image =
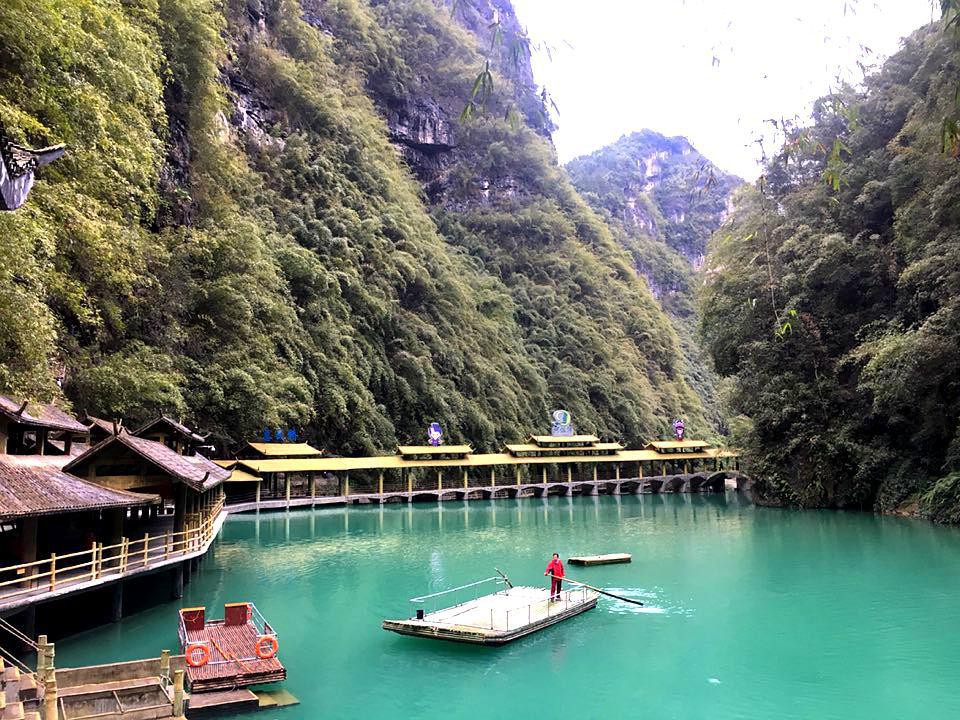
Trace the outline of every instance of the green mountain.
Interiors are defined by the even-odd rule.
[[[718,380],[698,335],[698,317],[694,300],[708,241],[730,211],[732,194],[743,181],[719,169],[682,137],[669,138],[649,129],[622,137],[616,142],[589,155],[575,159],[566,166],[575,186],[587,202],[603,217],[618,243],[629,252],[636,272],[644,277],[654,295],[670,318],[679,337],[684,358],[684,376],[704,402],[711,423],[716,430],[726,430],[718,396]]]
[[[678,336],[607,225],[587,206],[556,162],[544,101],[529,71],[529,52],[508,3],[348,0],[11,0],[0,4],[0,120],[14,139],[33,145],[67,142],[68,155],[42,172],[25,209],[0,216],[0,391],[37,398],[64,395],[78,411],[137,420],[160,411],[186,418],[226,444],[252,438],[264,425],[304,427],[307,438],[339,452],[369,452],[423,436],[427,422],[440,421],[450,440],[465,439],[484,449],[544,427],[550,408],[569,408],[579,429],[635,443],[666,431],[671,417],[685,416],[692,435],[709,430],[701,402],[684,377]],[[489,69],[486,98],[471,94],[489,59]],[[470,98],[476,101],[472,118],[458,119]]]
[[[950,133],[960,79],[958,37],[936,25],[917,32],[867,81],[864,91],[848,90],[817,102],[811,127],[794,129],[760,186],[742,192],[733,219],[714,236],[702,301],[706,337],[718,371],[735,382],[730,409],[759,483],[760,496],[770,502],[817,506],[917,511],[938,520],[960,521],[960,170],[955,134]]]

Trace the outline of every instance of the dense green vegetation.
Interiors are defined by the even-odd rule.
[[[960,184],[957,155],[944,131],[955,110],[960,73],[957,36],[937,26],[918,31],[867,83],[864,92],[846,91],[818,102],[812,127],[796,129],[758,187],[743,191],[734,219],[715,235],[702,300],[705,333],[719,372],[735,380],[729,403],[763,497],[770,501],[812,506],[918,510],[939,521],[956,521],[960,516]]]
[[[302,426],[311,440],[341,452],[373,451],[422,436],[427,422],[440,421],[451,440],[466,439],[485,449],[545,426],[547,410],[562,405],[572,411],[578,428],[635,443],[666,431],[671,417],[684,415],[692,435],[707,430],[701,403],[684,379],[677,336],[609,230],[574,191],[542,135],[549,122],[535,94],[514,84],[508,70],[493,69],[494,86],[483,112],[459,131],[458,148],[445,169],[443,200],[431,208],[388,140],[384,109],[402,100],[427,95],[457,115],[481,62],[477,38],[430,0],[399,3],[229,0],[13,0],[0,4],[0,120],[16,139],[34,144],[65,141],[69,155],[43,172],[24,210],[0,217],[0,391],[44,399],[61,393],[53,379],[65,368],[63,392],[78,411],[137,420],[160,410],[190,420],[226,443],[252,438],[264,424]],[[527,124],[500,117],[518,107]]]
[[[682,138],[668,138],[656,132],[646,130],[623,137],[616,142],[589,155],[573,160],[567,165],[572,181],[588,203],[602,215],[618,243],[630,253],[636,271],[641,274],[670,318],[679,337],[684,358],[683,375],[703,401],[714,430],[727,431],[720,406],[717,377],[699,339],[695,297],[701,263],[711,234],[718,228],[728,208],[732,193],[743,181],[718,169]]]

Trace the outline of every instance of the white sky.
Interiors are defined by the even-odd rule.
[[[863,78],[856,61],[871,65],[898,49],[901,38],[935,17],[931,0],[585,0],[513,0],[518,16],[535,42],[547,42],[553,49],[551,61],[542,50],[534,54],[535,79],[551,93],[560,112],[554,140],[562,163],[611,143],[624,134],[647,127],[669,136],[682,134],[719,167],[751,180],[758,176],[756,137],[772,130],[766,118],[808,117],[813,100],[829,91],[839,73],[855,82]]]

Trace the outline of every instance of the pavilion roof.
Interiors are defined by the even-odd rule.
[[[313,447],[306,443],[283,443],[247,442],[248,447],[264,457],[314,457],[322,455],[324,451]]]
[[[136,436],[141,436],[147,433],[155,430],[158,425],[166,425],[169,429],[182,436],[190,440],[197,442],[202,442],[206,439],[198,434],[182,423],[172,419],[167,416],[161,416],[136,429],[132,434]]]
[[[398,446],[397,450],[399,454],[404,456],[413,455],[467,455],[473,452],[471,445],[441,445],[437,446],[429,445],[419,445],[417,446]]]
[[[530,435],[529,440],[538,445],[567,444],[571,444],[588,445],[599,442],[600,438],[595,435],[573,435],[565,436],[543,435]]]
[[[87,420],[89,429],[91,430],[96,427],[110,435],[114,434],[116,426],[118,428],[122,426],[122,421],[116,423],[89,415],[87,415],[85,419]]]
[[[158,503],[160,499],[157,495],[138,493],[107,488],[71,475],[61,469],[61,462],[70,459],[66,456],[0,455],[0,518],[25,517],[102,509],[140,506]]]
[[[28,403],[24,408],[24,401],[18,401],[8,396],[0,395],[0,413],[16,423],[33,427],[57,430],[64,430],[77,433],[86,433],[88,428],[71,415],[51,404]]]
[[[673,440],[650,441],[645,447],[649,449],[665,450],[670,449],[697,448],[707,447],[709,443],[705,441],[697,440],[685,440],[681,441]]]
[[[118,434],[105,439],[66,465],[64,470],[73,471],[94,458],[115,443],[120,443],[141,457],[197,491],[205,491],[219,485],[230,476],[231,471],[222,467],[200,455],[187,456],[179,454],[162,443],[131,435],[124,429]]]

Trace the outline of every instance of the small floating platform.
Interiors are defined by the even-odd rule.
[[[281,681],[286,678],[286,671],[275,653],[278,648],[277,635],[252,603],[231,603],[224,606],[224,620],[206,620],[204,607],[180,609],[179,634],[181,647],[187,659],[186,673],[191,691],[199,702],[199,693],[215,690],[235,690],[242,687]]]
[[[632,555],[625,553],[615,553],[611,554],[578,556],[568,558],[568,563],[572,565],[588,566],[599,565],[623,563],[628,563],[632,562]]]
[[[502,645],[578,615],[597,606],[598,594],[582,587],[562,591],[558,600],[551,600],[549,589],[541,587],[509,587],[497,592],[476,597],[451,606],[427,612],[422,606],[428,601],[500,579],[489,578],[462,587],[411,600],[415,607],[419,606],[414,617],[404,620],[383,620],[383,629],[405,635],[424,638],[496,646]]]

